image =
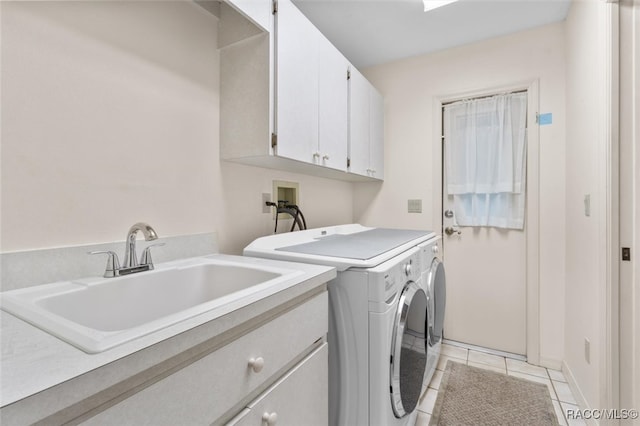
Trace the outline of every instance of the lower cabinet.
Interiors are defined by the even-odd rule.
[[[171,374],[149,379],[147,386],[109,408],[83,421],[85,425],[179,425],[221,424],[233,417],[238,425],[286,424],[327,425],[328,369],[326,336],[328,327],[328,297],[326,290],[268,321],[240,334],[237,338],[207,354],[196,356],[193,361]],[[263,421],[263,413],[270,413]]]
[[[248,405],[245,410],[226,425],[233,426],[261,426],[286,425],[297,426],[301,425],[312,426],[328,426],[328,389],[327,385],[328,363],[328,345],[324,343],[295,367],[279,381]]]

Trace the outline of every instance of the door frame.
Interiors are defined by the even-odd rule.
[[[540,333],[539,320],[540,316],[539,299],[539,127],[537,123],[537,119],[539,108],[539,80],[535,79],[494,87],[485,88],[459,93],[452,93],[434,97],[434,123],[439,123],[433,126],[433,140],[438,142],[433,144],[433,158],[441,160],[433,162],[433,176],[434,188],[439,188],[433,192],[433,213],[435,229],[439,229],[442,234],[443,200],[443,158],[442,141],[443,137],[442,120],[442,109],[445,104],[461,100],[491,96],[496,94],[523,91],[527,91],[527,145],[526,224],[525,228],[526,250],[526,354],[528,362],[536,365],[540,365]]]

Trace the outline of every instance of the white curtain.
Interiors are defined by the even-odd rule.
[[[445,160],[447,192],[453,196],[456,224],[463,226],[489,226],[516,229],[524,229],[526,173],[526,114],[527,96],[524,92],[453,103],[444,107]]]

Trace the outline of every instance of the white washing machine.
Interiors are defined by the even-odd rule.
[[[427,385],[424,380],[431,377],[427,367],[435,368],[436,361],[430,360],[429,330],[433,329],[438,314],[430,314],[430,287],[424,285],[423,278],[430,279],[428,266],[434,261],[434,243],[438,240],[434,233],[426,231],[398,230],[365,227],[354,224],[276,235],[260,238],[245,248],[244,255],[335,266],[338,270],[337,278],[328,283],[330,307],[329,336],[329,417],[331,425],[358,426],[374,425],[395,426],[414,425],[417,414],[416,408],[421,394]]]

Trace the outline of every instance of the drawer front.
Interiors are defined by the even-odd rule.
[[[266,425],[289,426],[328,426],[328,347],[326,343],[306,358],[273,386],[248,406],[241,416],[236,417],[228,426],[262,426]]]
[[[295,358],[319,338],[327,334],[328,312],[327,292],[319,295],[184,368],[89,419],[84,424],[154,425],[209,424],[218,418]],[[256,372],[248,365],[251,358],[264,360],[261,371]]]

